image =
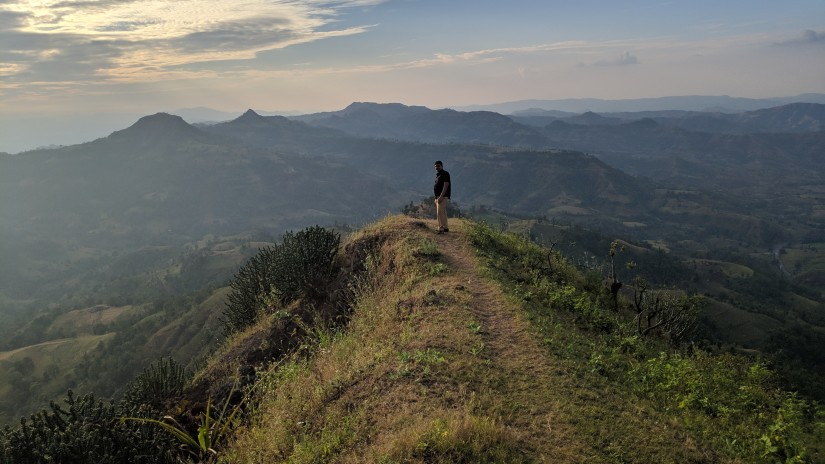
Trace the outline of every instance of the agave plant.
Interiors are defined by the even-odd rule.
[[[182,448],[199,462],[204,463],[213,462],[218,455],[217,449],[226,437],[229,430],[236,422],[240,409],[246,401],[247,396],[229,411],[231,394],[227,398],[218,416],[213,418],[211,397],[207,402],[206,410],[200,417],[200,423],[196,436],[192,435],[171,416],[167,415],[160,420],[136,417],[122,417],[120,422],[133,421],[155,424],[168,432],[182,444]]]

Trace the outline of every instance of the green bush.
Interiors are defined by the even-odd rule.
[[[261,311],[274,302],[284,305],[299,298],[318,299],[323,297],[327,286],[338,272],[335,259],[340,241],[340,235],[334,232],[318,226],[312,226],[297,233],[289,232],[284,234],[281,244],[263,248],[241,268],[230,283],[231,289],[224,312],[223,327],[226,335],[239,331],[253,324]]]
[[[547,295],[548,301],[552,307],[558,310],[565,310],[575,314],[580,320],[593,328],[607,332],[611,331],[614,327],[614,321],[611,320],[610,313],[601,308],[591,295],[585,292],[581,292],[575,287],[571,285],[551,285]]]
[[[150,464],[175,463],[174,443],[160,431],[143,425],[120,423],[121,411],[117,405],[95,400],[94,395],[86,395],[78,398],[69,390],[64,407],[52,402],[48,410],[42,410],[27,420],[22,418],[20,427],[14,429],[7,427],[0,437],[0,464],[72,463],[76,464],[143,463]]]
[[[184,367],[172,359],[161,359],[144,370],[129,386],[123,398],[124,403],[136,407],[149,406],[157,410],[162,409],[163,403],[181,394],[186,383],[187,377]]]
[[[527,237],[495,230],[486,224],[478,222],[472,222],[469,235],[477,253],[487,259],[487,264],[495,274],[510,280],[523,281],[532,281],[535,285],[537,280],[549,280],[556,283],[575,282],[579,281],[578,272],[556,251],[548,249],[534,243]]]
[[[273,290],[283,304],[304,297],[312,299],[317,299],[325,293],[327,285],[338,272],[338,268],[334,265],[340,240],[340,234],[315,226],[306,229],[295,234],[288,232],[284,235],[282,244],[275,248],[277,252],[275,261],[276,267],[274,274],[275,279]]]
[[[726,354],[716,356],[700,350],[695,350],[690,356],[664,353],[637,366],[630,374],[638,392],[655,400],[665,408],[681,416],[688,427],[700,433],[733,456],[748,457],[750,462],[805,463],[804,434],[805,412],[812,408],[808,403],[777,387],[775,376],[763,363],[751,363],[742,357]]]

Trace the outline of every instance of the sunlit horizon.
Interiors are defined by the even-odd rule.
[[[28,120],[89,117],[90,124],[108,114],[128,120],[136,116],[181,108],[205,107],[226,112],[238,112],[250,108],[269,112],[301,113],[340,110],[353,101],[394,102],[436,108],[491,104],[528,99],[594,98],[616,100],[685,95],[725,95],[748,98],[785,97],[809,93],[825,93],[825,4],[814,0],[761,4],[743,1],[686,3],[654,1],[572,3],[537,1],[500,2],[373,0],[274,2],[255,0],[228,3],[211,0],[174,1],[133,1],[13,0],[0,4],[0,41],[5,45],[0,60],[0,139],[17,138]]]

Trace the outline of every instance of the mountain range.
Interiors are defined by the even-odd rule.
[[[823,228],[825,134],[822,130],[825,104],[792,104],[735,115],[705,114],[705,118],[725,118],[732,133],[699,132],[678,126],[684,115],[649,117],[634,120],[591,113],[556,119],[544,126],[519,123],[517,118],[490,112],[465,112],[390,104],[354,103],[342,111],[292,117],[263,116],[251,110],[229,122],[193,125],[166,113],[143,117],[130,127],[86,144],[0,156],[0,194],[4,200],[1,211],[3,233],[13,237],[60,236],[85,243],[94,236],[96,243],[131,240],[146,244],[161,236],[181,242],[208,233],[233,233],[262,227],[280,231],[313,222],[359,222],[385,214],[428,194],[432,161],[442,158],[456,178],[455,199],[460,205],[484,205],[516,213],[605,222],[609,217],[621,229],[622,221],[646,225],[625,231],[643,239],[679,238],[672,226],[680,215],[752,218],[741,223],[763,224],[743,230],[732,223],[694,221],[674,229],[685,231],[723,226],[762,247],[816,236]],[[662,207],[671,191],[708,209]],[[793,226],[780,228],[769,226],[779,220]],[[751,132],[760,127],[773,127],[771,131]]]
[[[517,112],[508,116],[488,111],[431,110],[424,107],[359,102],[351,104],[343,110],[289,117],[294,120],[308,123],[312,125],[340,129],[352,135],[416,140],[427,139],[440,142],[476,140],[506,145],[506,137],[516,141],[519,136],[524,138],[524,143],[540,144],[544,141],[530,139],[541,135],[540,129],[557,122],[574,125],[603,126],[626,124],[631,122],[652,120],[661,125],[693,131],[726,134],[779,133],[817,132],[825,129],[825,104],[809,103],[795,103],[732,114],[717,112],[679,111],[672,110],[632,112],[598,113],[587,111],[582,114],[534,109]]]
[[[504,229],[517,222],[526,236],[546,239],[581,258],[581,265],[596,274],[609,245],[580,231],[579,227],[632,242],[638,261],[660,272],[658,283],[686,285],[710,298],[707,326],[721,340],[742,348],[794,353],[787,366],[825,366],[822,355],[806,347],[817,346],[825,323],[825,256],[822,252],[825,233],[825,104],[793,103],[735,114],[653,110],[642,113],[569,113],[534,110],[509,116],[489,111],[469,111],[359,102],[339,111],[296,116],[264,115],[251,109],[226,122],[190,124],[178,115],[162,113],[141,117],[132,125],[91,142],[0,157],[0,330],[7,352],[54,341],[68,333],[55,329],[59,315],[72,311],[106,314],[114,306],[160,331],[166,350],[184,349],[187,344],[170,334],[182,332],[197,307],[221,308],[221,286],[255,245],[273,242],[280,233],[314,224],[342,226],[371,222],[410,205],[426,204],[434,176],[433,161],[440,159],[453,176],[453,203],[463,211],[500,212],[490,216]],[[174,300],[208,284],[196,303]],[[122,377],[139,368],[137,358],[123,364]],[[109,336],[105,325],[84,336]],[[136,342],[141,348],[153,353],[145,340]],[[795,333],[812,343],[798,343]],[[94,347],[90,338],[82,350]]]
[[[723,96],[691,96],[617,100],[583,99],[548,100],[528,100],[491,105],[457,106],[452,109],[464,112],[481,110],[509,114],[535,109],[569,114],[578,114],[590,111],[602,113],[611,112],[668,111],[721,111],[727,113],[735,113],[773,107],[791,103],[825,103],[825,94],[804,94],[799,96],[758,99],[752,99]],[[85,113],[54,115],[27,114],[23,111],[0,116],[0,152],[16,153],[42,147],[62,146],[86,142],[106,135],[127,125],[145,114],[128,109],[103,113]],[[241,115],[243,111],[228,111],[202,107],[169,108],[162,111],[181,116],[189,123],[217,122],[231,120]],[[276,115],[293,116],[307,113],[298,111],[264,111],[259,108],[258,113],[265,116]]]
[[[535,149],[571,149],[591,154],[616,169],[673,187],[717,192],[734,197],[733,201],[748,205],[766,204],[772,214],[812,220],[817,231],[821,227],[822,203],[808,200],[823,199],[821,187],[825,182],[822,166],[825,149],[825,104],[797,103],[737,114],[667,112],[603,116],[592,112],[568,117],[546,117],[541,125],[534,117],[508,117],[492,112],[463,112],[391,105],[356,103],[339,112],[308,115],[292,118],[316,126],[343,131],[353,136],[438,143],[471,143]],[[806,199],[796,200],[798,191],[804,191]],[[700,127],[714,127],[702,132]]]
[[[630,112],[678,110],[687,111],[735,113],[779,106],[791,103],[814,103],[825,104],[825,94],[804,94],[795,96],[762,99],[722,96],[675,96],[617,100],[608,100],[587,98],[552,100],[524,100],[488,105],[473,105],[454,108],[463,111],[493,111],[506,114],[532,109],[552,110],[579,113],[590,111],[599,112]]]

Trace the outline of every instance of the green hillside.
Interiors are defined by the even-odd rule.
[[[9,333],[0,344],[0,365],[6,375],[0,375],[0,391],[7,393],[0,405],[0,425],[13,423],[39,409],[50,400],[63,396],[68,388],[92,391],[105,397],[118,396],[131,379],[160,356],[175,358],[186,364],[201,362],[219,337],[219,319],[228,290],[223,287],[240,265],[260,247],[270,243],[254,240],[249,236],[207,236],[183,247],[143,247],[133,252],[121,252],[114,256],[94,259],[97,266],[83,265],[84,258],[71,259],[60,265],[78,270],[77,275],[67,275],[64,282],[55,277],[43,280],[43,294],[38,299],[14,305],[23,309],[19,329],[7,326],[2,329]],[[59,342],[60,361],[27,354],[42,346],[54,346]],[[25,357],[33,361],[32,369],[14,369],[14,362]]]
[[[620,280],[629,285],[635,277],[642,277],[655,286],[677,288],[703,296],[708,304],[700,319],[698,340],[728,350],[759,354],[781,372],[781,378],[787,388],[821,402],[825,397],[825,358],[819,348],[825,340],[825,314],[820,291],[816,285],[806,286],[799,277],[815,275],[815,271],[789,275],[788,270],[814,269],[820,258],[815,244],[776,249],[774,253],[733,245],[728,241],[703,238],[694,240],[618,240],[620,249],[616,256],[617,272]],[[519,217],[487,209],[471,209],[468,214],[486,220],[500,229],[515,233],[560,251],[583,272],[608,276],[606,253],[615,237],[633,237],[618,231],[611,232],[552,221],[539,217]],[[779,267],[775,257],[782,260],[785,273]],[[670,237],[684,232],[686,228],[682,228]]]
[[[83,357],[101,345],[111,340],[114,333],[97,335],[83,335],[71,338],[56,339],[6,352],[0,352],[0,377],[4,380],[0,385],[0,408],[5,411],[20,411],[20,405],[25,404],[33,411],[52,401],[60,400],[65,394],[65,386],[73,384],[74,373],[70,368],[82,362]],[[3,422],[12,422],[10,417]]]
[[[705,306],[700,299],[674,289],[646,288],[647,299],[635,300],[630,285],[618,291],[615,302],[601,277],[583,274],[556,250],[541,248],[521,236],[499,232],[480,223],[452,219],[450,233],[437,236],[433,220],[394,215],[351,234],[340,247],[334,265],[340,270],[323,289],[305,278],[288,299],[284,289],[264,285],[252,294],[237,294],[243,272],[236,275],[231,294],[259,302],[246,328],[234,332],[192,379],[184,382],[173,364],[158,364],[135,380],[120,403],[92,408],[93,399],[69,397],[73,412],[43,411],[20,429],[3,432],[1,462],[38,462],[30,457],[52,450],[54,456],[83,456],[71,462],[293,462],[392,462],[737,463],[811,463],[825,460],[825,415],[820,407],[778,387],[777,376],[760,360],[699,347],[691,342],[696,321]],[[167,428],[178,430],[180,443],[152,434],[163,429],[147,420],[166,417]],[[275,261],[263,283],[282,274],[291,261]],[[244,264],[248,271],[269,261],[261,260]],[[147,419],[118,421],[122,415]]]

